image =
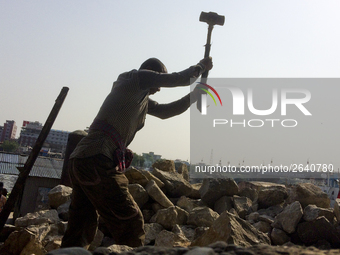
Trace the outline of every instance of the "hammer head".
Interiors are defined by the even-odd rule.
[[[202,11],[199,20],[199,21],[208,23],[208,25],[219,25],[223,26],[224,25],[225,17],[216,13],[212,12],[207,13]]]

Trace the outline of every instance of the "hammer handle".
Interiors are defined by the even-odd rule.
[[[205,46],[205,50],[204,57],[205,58],[209,57],[210,53],[211,45],[211,34],[213,29],[213,25],[209,25],[208,28],[207,41]],[[208,76],[209,71],[207,69],[201,76],[201,82],[205,82],[205,80]]]

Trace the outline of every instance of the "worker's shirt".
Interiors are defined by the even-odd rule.
[[[126,148],[131,143],[137,131],[143,127],[147,113],[154,116],[164,119],[180,114],[187,110],[190,105],[190,93],[184,97],[174,102],[167,104],[158,104],[156,101],[149,99],[149,92],[150,88],[161,87],[169,87],[186,86],[201,74],[203,71],[200,66],[193,66],[181,72],[169,74],[164,74],[146,70],[134,70],[121,74],[113,85],[112,90],[105,100],[96,117],[97,119],[102,120],[113,126],[120,135]],[[69,158],[82,158],[102,154],[113,160],[114,152],[117,148],[115,142],[103,132],[99,130],[90,130],[88,135],[81,140]]]

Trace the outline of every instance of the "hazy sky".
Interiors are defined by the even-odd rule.
[[[0,126],[7,120],[15,120],[20,128],[23,120],[36,121],[44,123],[62,87],[67,86],[70,90],[53,128],[69,131],[85,128],[91,124],[114,81],[120,73],[136,68],[148,57],[157,57],[164,62],[169,72],[180,71],[198,62],[203,56],[207,30],[207,24],[198,21],[201,11],[212,11],[225,16],[225,26],[215,26],[213,33],[211,54],[214,64],[213,70],[208,74],[212,77],[340,77],[340,28],[340,1],[287,0],[235,1],[228,0],[220,1],[136,1],[90,1],[86,0],[30,1],[0,0],[0,89],[1,93],[0,106]],[[190,119],[188,110],[186,113],[168,120],[160,120],[148,115],[145,127],[137,135],[130,148],[138,153],[153,151],[167,158],[188,160],[189,156]],[[189,88],[164,89],[152,98],[162,103],[170,102],[183,96],[189,92]]]

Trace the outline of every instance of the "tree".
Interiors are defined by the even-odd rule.
[[[18,149],[19,145],[16,141],[14,141],[6,140],[6,142],[5,140],[1,146],[3,151],[10,152],[14,152]]]
[[[135,153],[133,153],[133,159],[131,163],[131,166],[139,167],[143,167],[144,163],[145,160],[144,160],[143,156],[139,155]]]

